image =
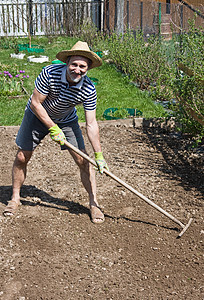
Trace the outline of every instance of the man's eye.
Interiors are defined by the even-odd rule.
[[[84,69],[87,67],[84,65],[79,65],[79,68]],[[72,63],[71,66],[74,67],[78,67],[78,64],[74,63]]]

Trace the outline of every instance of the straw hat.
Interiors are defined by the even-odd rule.
[[[92,62],[91,66],[88,68],[90,69],[101,66],[102,65],[102,61],[100,57],[95,53],[90,50],[87,43],[85,42],[79,41],[70,49],[72,50],[64,50],[60,52],[56,55],[57,59],[65,63],[67,62],[67,58],[70,56],[82,56],[87,58],[91,60]]]

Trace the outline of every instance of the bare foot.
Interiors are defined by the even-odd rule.
[[[91,219],[94,224],[100,224],[104,222],[105,220],[104,214],[102,212],[99,207],[95,206],[91,206],[90,211],[91,215]]]
[[[8,216],[12,216],[16,215],[19,207],[20,204],[21,206],[21,202],[19,200],[15,201],[17,200],[11,200],[9,201],[8,202],[8,203],[4,211],[3,210],[3,214],[6,218]]]

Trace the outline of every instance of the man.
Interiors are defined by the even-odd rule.
[[[103,173],[103,168],[108,168],[106,162],[103,157],[100,142],[98,125],[96,119],[96,91],[94,85],[86,75],[89,69],[100,66],[102,62],[99,56],[90,50],[87,43],[79,41],[69,50],[60,51],[56,56],[59,60],[66,63],[66,65],[62,64],[52,65],[45,67],[35,81],[35,88],[27,104],[23,120],[16,138],[16,143],[19,148],[13,165],[12,174],[12,180],[13,192],[12,197],[4,211],[4,216],[11,216],[15,215],[20,204],[20,189],[23,184],[26,177],[27,164],[31,157],[34,150],[49,132],[52,139],[61,145],[62,150],[67,149],[64,143],[65,139],[84,152],[86,152],[83,137],[78,122],[75,105],[83,103],[85,114],[87,134],[95,154],[95,159],[100,173]],[[104,220],[104,216],[98,205],[96,194],[95,171],[87,161],[70,149],[68,149],[77,165],[80,169],[81,180],[89,196],[90,212],[93,223],[102,223]]]

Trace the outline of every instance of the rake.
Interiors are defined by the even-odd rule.
[[[105,168],[103,172],[110,177],[136,195],[150,205],[166,216],[174,222],[181,226],[182,229],[177,238],[180,238],[186,231],[189,227],[193,219],[191,217],[189,220],[187,224],[186,225],[184,224],[172,215],[163,209],[145,196],[126,183],[122,180],[106,169]],[[93,165],[96,167],[98,167],[97,166],[96,162],[83,152],[65,140],[65,145],[72,150],[88,161]]]

